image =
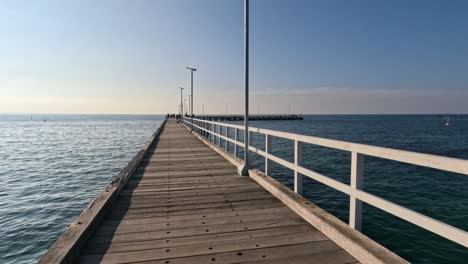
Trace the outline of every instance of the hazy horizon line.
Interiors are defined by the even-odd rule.
[[[165,116],[167,113],[125,113],[22,113],[4,112],[0,114],[1,115],[60,115],[67,116],[79,115],[96,116],[100,115],[115,116],[154,116],[161,115]],[[290,115],[464,115],[468,115],[468,112],[464,113],[290,113]],[[218,115],[216,116],[235,115],[243,115],[243,113],[231,113],[227,114],[223,113],[207,113],[203,114],[197,114],[203,116]],[[250,116],[263,115],[289,115],[288,113],[261,113],[259,114],[255,113],[251,113]],[[179,114],[177,113],[169,113],[170,114]]]

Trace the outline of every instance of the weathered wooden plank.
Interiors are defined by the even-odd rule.
[[[141,192],[152,192],[156,193],[162,191],[171,191],[194,190],[198,190],[214,188],[221,187],[247,187],[251,185],[250,182],[238,180],[236,181],[227,180],[227,181],[212,182],[204,184],[182,184],[178,183],[172,184],[168,183],[164,184],[135,185],[126,187],[124,191],[132,191],[136,193]]]
[[[308,226],[300,225],[292,226],[271,228],[255,230],[249,230],[241,232],[236,232],[216,234],[212,234],[196,236],[166,239],[153,240],[140,242],[135,242],[112,244],[105,243],[101,240],[90,240],[87,247],[82,253],[84,255],[91,255],[108,253],[125,252],[161,248],[191,245],[199,245],[214,244],[227,241],[238,241],[251,238],[271,237],[287,235],[302,234],[309,232],[313,232]]]
[[[336,250],[338,251],[322,252],[313,254],[296,256],[290,256],[286,258],[270,259],[261,261],[243,262],[244,263],[251,263],[262,264],[260,263],[269,264],[355,264],[360,263],[345,251],[343,250]]]
[[[234,189],[230,187],[221,187],[217,188],[212,186],[211,188],[207,188],[195,190],[188,190],[170,191],[172,192],[166,191],[161,191],[157,193],[155,192],[141,192],[123,191],[120,196],[146,196],[150,195],[152,196],[159,195],[165,197],[168,195],[170,195],[174,197],[198,195],[215,194],[220,194],[225,193],[229,191]],[[241,192],[247,190],[262,190],[262,188],[258,186],[254,185],[237,187],[235,190],[237,192]]]
[[[224,197],[228,199],[230,197],[245,196],[253,194],[262,193],[267,193],[263,190],[258,188],[252,187],[248,187],[250,188],[239,189],[234,192],[225,194],[219,193],[205,193],[207,194],[201,193],[184,193],[184,195],[177,195],[175,196],[170,193],[158,193],[145,195],[135,196],[120,196],[121,201],[138,202],[143,202],[147,201],[149,202],[161,200],[181,201],[190,200],[200,200],[212,198],[220,199]]]
[[[154,172],[173,171],[184,171],[197,170],[226,169],[231,169],[232,171],[236,171],[235,167],[231,165],[223,163],[218,163],[220,164],[200,164],[198,165],[194,164],[174,166],[152,166],[140,167],[137,172]]]
[[[234,181],[236,180],[247,181],[250,179],[248,178],[236,175],[222,175],[223,177],[204,176],[184,177],[171,177],[151,178],[147,178],[135,180],[130,180],[127,184],[127,186],[134,185],[147,185],[168,184],[200,184],[212,182],[223,182],[231,180]]]
[[[80,258],[80,262],[87,263],[120,263],[139,262],[155,260],[163,260],[168,259],[220,253],[236,251],[240,251],[273,247],[278,246],[301,244],[328,240],[327,238],[318,232],[310,233],[287,235],[273,237],[246,239],[239,241],[234,241],[220,242],[210,245],[196,245],[173,247],[159,248],[161,249],[141,250],[132,252],[112,253],[101,255],[93,255],[83,256]]]
[[[208,209],[215,208],[213,209],[230,208],[234,209],[247,206],[256,205],[280,204],[280,202],[273,198],[267,196],[267,198],[243,201],[224,202],[212,203],[202,203],[183,205],[174,205],[176,206],[164,205],[160,206],[156,205],[151,205],[146,207],[138,208],[124,208],[116,206],[112,208],[111,215],[119,215],[123,214],[127,216],[130,216],[134,214],[161,213],[189,210]]]
[[[202,226],[207,227],[217,225],[223,225],[241,223],[245,223],[268,220],[278,220],[278,221],[294,219],[301,219],[288,212],[273,215],[269,214],[258,214],[245,216],[229,217],[206,219],[195,221],[196,220],[175,221],[171,220],[169,221],[156,223],[135,225],[120,225],[114,221],[108,221],[104,222],[102,227],[95,234],[98,236],[108,234],[117,234],[134,233],[151,231],[179,229],[193,227]]]
[[[286,259],[297,256],[311,256],[311,263],[321,263],[319,262],[313,262],[315,255],[328,253],[333,254],[333,252],[339,253],[340,249],[331,241],[327,240],[327,241],[314,242],[310,243],[273,247],[249,250],[243,250],[227,252],[223,253],[211,254],[181,258],[176,258],[161,260],[156,260],[139,263],[168,263],[167,260],[171,264],[194,264],[217,263],[241,263],[263,261],[279,259]]]
[[[143,168],[146,169],[150,169],[155,171],[164,170],[173,170],[182,171],[194,169],[205,168],[215,168],[220,167],[225,168],[225,167],[229,168],[236,169],[235,167],[228,163],[223,161],[214,161],[212,162],[206,163],[202,162],[193,164],[188,163],[172,164],[156,164],[150,163],[144,164]]]
[[[152,188],[160,188],[164,187],[168,188],[183,187],[192,187],[215,186],[219,186],[225,184],[240,184],[249,185],[253,183],[247,179],[249,178],[243,177],[244,178],[238,177],[234,178],[229,177],[225,178],[221,178],[217,180],[211,179],[203,181],[197,180],[199,181],[182,181],[184,182],[178,181],[174,182],[170,180],[163,181],[157,182],[150,182],[144,181],[127,183],[126,188],[137,188],[141,190]]]
[[[147,218],[137,219],[133,219],[105,220],[108,222],[113,222],[120,223],[120,225],[135,225],[157,223],[171,221],[198,220],[222,218],[226,218],[242,216],[247,216],[259,214],[280,214],[292,211],[288,208],[282,206],[280,207],[275,207],[259,209],[248,209],[232,211],[233,210],[219,210],[214,212],[204,213],[194,213],[182,214],[166,216]]]
[[[157,165],[160,164],[164,165],[169,164],[175,165],[183,163],[190,164],[193,162],[194,164],[201,163],[205,163],[213,161],[219,161],[219,157],[220,156],[215,153],[211,153],[213,154],[208,155],[202,159],[200,156],[185,158],[159,158],[159,159],[154,157],[150,158],[145,158],[144,160],[144,164],[149,163]]]
[[[157,178],[163,176],[168,176],[168,175],[180,177],[197,176],[206,176],[227,175],[231,175],[235,173],[236,173],[236,171],[231,169],[211,169],[209,170],[188,171],[172,172],[168,171],[154,172],[138,172],[135,176],[135,178],[140,178],[144,176],[146,178],[156,177]]]
[[[144,198],[138,197],[130,197],[127,199],[121,199],[118,201],[116,201],[116,206],[125,206],[129,208],[136,208],[145,207],[149,205],[157,205],[155,206],[164,205],[174,206],[177,205],[187,205],[201,203],[225,202],[242,201],[246,201],[252,199],[266,198],[270,198],[271,196],[269,193],[260,191],[255,191],[253,192],[245,192],[227,195],[202,195],[183,197],[176,197],[174,198],[168,195],[167,197],[158,197],[154,198],[146,196]]]
[[[200,226],[177,229],[149,231],[151,232],[133,233],[119,234],[96,236],[95,239],[109,240],[113,243],[124,243],[138,241],[145,241],[157,239],[195,236],[207,234],[227,233],[234,232],[241,232],[247,230],[254,230],[290,226],[303,225],[304,221],[301,219],[286,219],[281,221],[275,220],[271,220],[255,221],[247,223],[235,223],[228,225]]]
[[[153,217],[169,216],[182,215],[217,212],[230,211],[234,212],[237,211],[249,209],[258,209],[275,208],[285,206],[278,203],[268,203],[266,204],[254,204],[239,206],[235,208],[231,206],[224,206],[209,208],[196,209],[182,210],[183,211],[177,210],[173,211],[169,210],[165,212],[153,212],[134,214],[123,215],[119,214],[110,214],[106,217],[113,219],[124,219],[122,220],[131,219],[135,219]]]

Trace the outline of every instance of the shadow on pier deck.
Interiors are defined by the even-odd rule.
[[[126,180],[121,180],[121,190],[117,186],[115,197],[102,201],[99,195],[93,207],[87,208],[77,220],[56,242],[41,259],[40,263],[257,263],[358,263],[357,259],[294,212],[251,178],[237,175],[237,168],[174,120],[169,118],[154,144],[150,145]],[[390,260],[401,260],[390,252]],[[99,211],[94,214],[89,211],[98,206]],[[388,253],[383,247],[373,251],[384,250],[383,256]],[[112,196],[113,190],[106,190]]]

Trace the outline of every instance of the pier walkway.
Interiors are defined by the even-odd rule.
[[[173,119],[166,119],[143,148],[97,197],[92,201],[40,259],[38,263],[162,263],[166,264],[187,263],[360,263],[408,263],[400,257],[365,236],[267,175],[255,169],[249,170],[249,176],[239,176],[237,171],[241,161],[214,143],[213,137],[201,132],[205,131],[224,139],[237,144],[238,142],[214,132],[221,123],[210,123],[202,124],[200,119],[194,127],[199,133],[191,133],[186,125],[179,124]],[[237,140],[239,127],[234,127]]]
[[[79,263],[129,263],[151,261],[151,263],[238,263],[243,262],[286,263],[356,263],[355,259],[289,209],[272,195],[248,177],[238,176],[235,167],[195,137],[185,128],[170,119],[166,124],[155,149],[149,152],[133,176],[122,190],[110,211],[80,253]]]

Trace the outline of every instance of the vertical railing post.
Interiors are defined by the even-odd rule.
[[[229,127],[226,126],[225,129],[225,135],[227,139],[229,136]],[[225,143],[225,150],[227,153],[228,149],[228,141],[226,138]]]
[[[235,127],[234,140],[237,142],[239,138],[239,130],[240,129],[236,128]],[[238,145],[236,144],[234,144],[234,156],[237,157],[238,155]]]
[[[267,134],[265,134],[265,150],[266,154],[270,154],[271,150],[271,137]],[[269,176],[271,164],[270,163],[268,157],[265,157],[265,174]]]
[[[213,144],[214,142],[214,124],[210,124],[210,139],[212,140],[210,140]]]
[[[362,201],[358,200],[355,196],[354,191],[362,188],[363,182],[364,157],[362,154],[355,152],[351,152],[351,187],[350,202],[349,221],[349,225],[356,230],[361,231],[362,225]]]
[[[294,164],[297,166],[301,166],[303,161],[303,143],[295,139],[294,144],[294,153],[295,151],[294,158]],[[297,172],[299,171],[295,170],[294,171],[294,191],[299,194],[302,195],[303,185],[303,175]]]

